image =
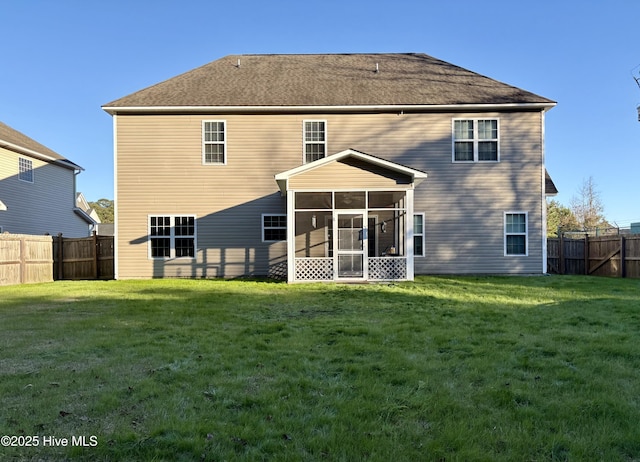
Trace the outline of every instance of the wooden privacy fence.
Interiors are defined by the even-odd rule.
[[[114,279],[114,236],[99,236],[94,233],[92,237],[82,238],[66,238],[60,234],[53,239],[53,252],[54,260],[53,267],[55,280],[103,279]]]
[[[617,277],[640,278],[640,235],[590,237],[586,236],[582,239],[553,238],[547,239],[547,252],[548,272],[559,274],[575,274]]]
[[[53,278],[52,266],[53,262],[52,251],[52,237],[5,233],[0,235],[0,286],[25,283],[52,282]]]

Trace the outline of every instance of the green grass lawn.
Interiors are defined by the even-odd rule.
[[[32,447],[0,447],[0,460],[122,460],[431,461],[552,461],[640,461],[640,281],[586,277],[551,276],[547,277],[419,277],[415,282],[384,285],[285,284],[260,281],[183,280],[68,282],[0,288],[0,434],[31,438]],[[61,438],[68,438],[68,447],[59,446]]]

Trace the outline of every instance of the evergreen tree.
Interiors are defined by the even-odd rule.
[[[89,205],[95,210],[99,217],[102,223],[114,223],[114,201],[107,199],[103,198],[95,202],[89,202]]]
[[[550,200],[547,204],[547,237],[558,237],[558,230],[565,231],[582,229],[571,209],[561,204],[555,200]]]

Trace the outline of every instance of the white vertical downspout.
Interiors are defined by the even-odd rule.
[[[118,194],[118,166],[117,159],[118,161],[117,150],[118,141],[117,134],[117,113],[114,113],[113,118],[113,159],[114,191],[114,279],[119,279],[119,247],[118,243],[119,229],[118,211],[119,207]]]
[[[541,156],[542,160],[541,171],[541,188],[542,194],[541,203],[542,211],[541,209],[542,221],[542,274],[546,274],[548,265],[547,258],[547,217],[546,194],[546,177],[545,148],[545,113],[544,109],[541,113]]]

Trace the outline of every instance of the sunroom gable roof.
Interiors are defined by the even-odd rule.
[[[297,167],[275,175],[275,179],[283,195],[287,192],[289,179],[293,177],[327,165],[336,162],[344,160],[348,158],[352,158],[407,176],[411,178],[411,182],[415,185],[427,178],[427,173],[393,162],[368,154],[352,149],[348,149]]]

